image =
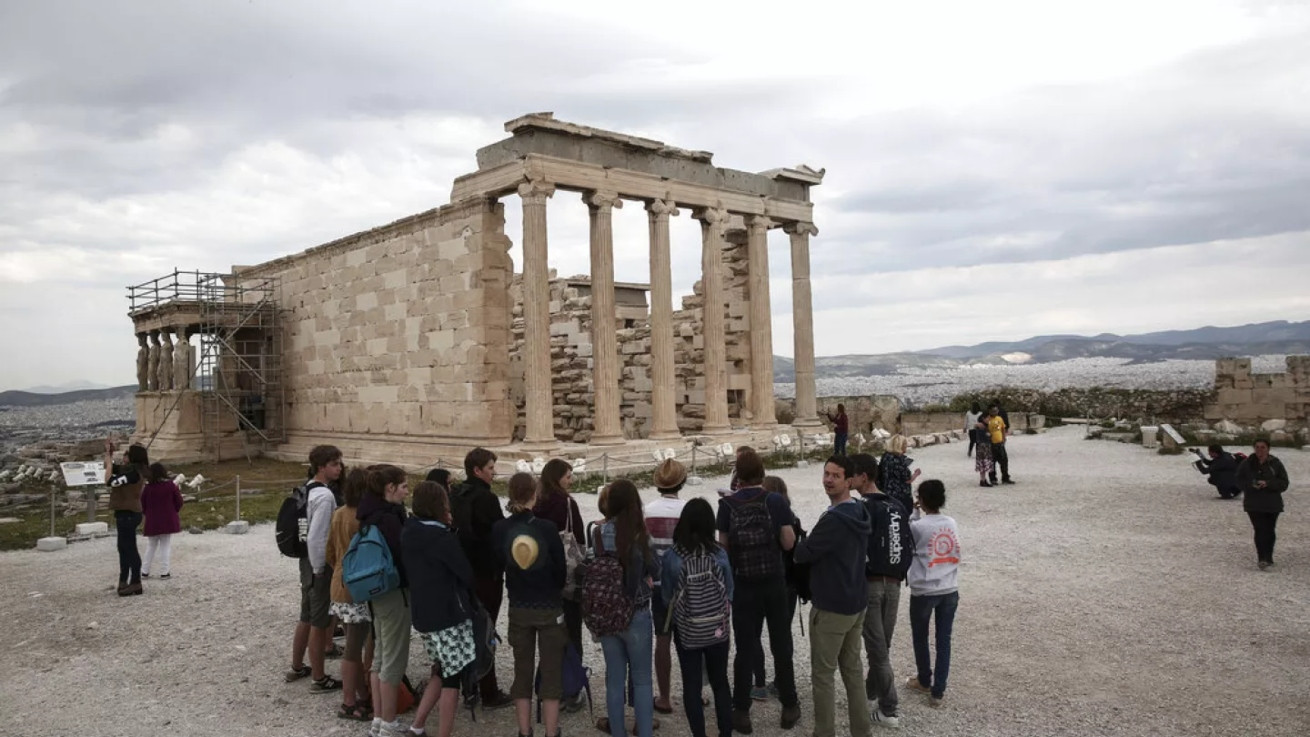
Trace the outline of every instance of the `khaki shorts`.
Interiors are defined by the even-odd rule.
[[[329,626],[330,588],[333,571],[330,567],[325,566],[323,574],[314,575],[309,559],[300,559],[301,608],[299,621],[318,628],[325,628]]]
[[[562,668],[564,650],[568,640],[562,608],[536,609],[510,607],[509,612],[508,640],[513,651],[514,677],[510,695],[515,699],[528,699],[532,697],[535,672],[534,654],[539,656],[541,677],[540,696],[541,700],[558,700],[562,698],[563,683]]]

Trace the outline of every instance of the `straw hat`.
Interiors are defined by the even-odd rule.
[[[658,490],[676,490],[684,484],[687,478],[687,474],[685,466],[675,459],[670,458],[664,460],[657,468],[654,475],[654,484]]]
[[[538,557],[539,549],[537,540],[529,534],[521,534],[512,541],[510,548],[513,560],[523,571],[531,567]]]

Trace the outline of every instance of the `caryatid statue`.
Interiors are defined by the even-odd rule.
[[[190,380],[193,369],[193,361],[188,332],[184,327],[178,330],[178,341],[175,346],[173,356],[173,381],[172,388],[176,390],[191,389]]]
[[[157,371],[159,362],[160,347],[158,331],[151,331],[149,334],[150,338],[147,363],[147,386],[148,390],[155,391],[159,388]]]
[[[171,332],[165,329],[160,331],[161,341],[161,347],[157,372],[157,381],[159,390],[163,391],[173,389],[173,375],[174,349]]]
[[[136,365],[139,392],[148,390],[148,369],[149,353],[147,345],[148,334],[143,332],[137,334],[139,346]]]

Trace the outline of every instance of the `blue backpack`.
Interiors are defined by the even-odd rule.
[[[355,603],[367,602],[387,592],[399,588],[400,577],[388,545],[380,530],[374,525],[364,525],[354,537],[343,558],[343,581]]]

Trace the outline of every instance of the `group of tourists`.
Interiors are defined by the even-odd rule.
[[[1009,471],[1009,458],[1006,443],[1010,430],[1008,415],[999,404],[991,404],[985,413],[978,402],[974,402],[965,416],[964,429],[970,441],[965,455],[975,457],[975,470],[979,476],[979,486],[986,488],[1004,484],[1014,484]],[[999,481],[997,474],[998,468],[1000,472]]]
[[[183,500],[180,490],[169,477],[168,470],[160,463],[151,464],[145,447],[137,444],[129,445],[119,463],[114,463],[115,446],[111,439],[105,439],[105,483],[110,489],[108,507],[114,515],[120,568],[117,589],[118,596],[141,595],[144,590],[142,579],[149,579],[158,554],[157,576],[161,580],[171,579],[171,537],[181,531],[180,516]],[[146,558],[142,559],[136,542],[137,530],[143,523],[147,544]]]
[[[341,692],[340,717],[370,722],[369,735],[424,735],[428,717],[437,709],[439,735],[449,737],[461,696],[488,709],[514,706],[519,735],[533,735],[533,696],[547,737],[560,735],[560,711],[578,709],[589,697],[582,661],[584,625],[604,653],[605,713],[595,726],[615,737],[651,737],[659,713],[673,713],[672,656],[676,653],[682,680],[682,706],[693,737],[707,737],[705,709],[711,702],[718,737],[752,733],[751,707],[764,685],[763,633],[767,628],[782,730],[793,728],[802,717],[794,670],[792,624],[798,601],[807,601],[815,736],[837,735],[835,679],[839,672],[846,692],[850,734],[868,737],[874,724],[898,725],[899,700],[888,652],[898,616],[900,589],[908,579],[916,671],[904,686],[939,706],[945,694],[957,593],[958,530],[943,510],[946,490],[940,480],[923,481],[908,505],[878,488],[880,462],[868,454],[832,455],[823,466],[822,484],[829,504],[808,534],[793,512],[783,480],[766,475],[762,458],[750,447],[738,449],[732,489],[716,501],[679,498],[688,474],[680,462],[668,458],[654,472],[658,496],[644,504],[631,480],[614,480],[597,495],[601,520],[585,527],[571,491],[572,467],[560,458],[549,461],[538,476],[518,472],[509,479],[506,507],[492,490],[497,457],[481,447],[467,453],[462,484],[437,470],[410,492],[404,470],[388,464],[344,471],[341,451],[322,445],[310,451],[310,479],[302,489],[304,557],[300,559],[301,607],[286,681],[308,680],[311,693]],[[508,694],[500,690],[494,666],[477,673],[478,619],[496,622],[506,595],[513,678]],[[411,635],[422,640],[432,674],[408,726],[396,719],[405,693]],[[370,539],[394,561],[395,580],[360,595],[358,557]],[[333,650],[333,618],[345,630],[339,678],[324,672],[325,655]],[[936,659],[930,654],[929,629],[936,619]],[[918,474],[895,472],[904,489]]]

